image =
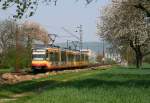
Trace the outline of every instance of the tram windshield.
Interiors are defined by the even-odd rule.
[[[33,60],[45,60],[46,59],[46,55],[44,54],[33,54],[32,57]]]

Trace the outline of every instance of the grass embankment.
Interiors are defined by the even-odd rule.
[[[150,99],[150,69],[130,69],[118,67],[113,67],[113,69],[103,70],[99,70],[101,69],[95,70],[78,72],[61,74],[53,76],[49,76],[49,78],[47,78],[36,80],[28,81],[12,85],[4,85],[0,87],[0,101],[12,103],[149,103]]]
[[[0,68],[0,74],[7,73],[8,72],[12,72],[14,70],[11,68]]]
[[[148,63],[143,63],[142,67],[140,68],[143,69],[150,69],[150,64]],[[129,65],[128,68],[133,69],[137,68],[136,67],[136,65]]]

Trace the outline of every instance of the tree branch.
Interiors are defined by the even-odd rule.
[[[129,40],[130,44],[130,47],[134,49],[136,52],[136,49],[134,45],[133,46],[133,41],[131,40]]]
[[[138,5],[134,5],[134,7],[138,8],[145,12],[148,18],[149,16],[150,18],[150,11],[149,11],[143,6],[142,5],[140,2]]]

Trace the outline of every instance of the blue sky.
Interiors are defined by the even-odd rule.
[[[51,5],[45,6],[47,5],[41,4],[37,10],[36,14],[32,17],[27,19],[27,20],[31,20],[40,24],[50,33],[54,33],[58,35],[58,38],[56,38],[56,42],[66,42],[66,40],[76,40],[75,38],[71,37],[67,38],[62,36],[69,36],[71,35],[67,33],[61,28],[64,27],[70,31],[71,32],[78,36],[80,34],[74,31],[78,30],[77,29],[76,27],[81,24],[82,26],[83,24],[83,41],[98,41],[100,37],[96,36],[96,21],[98,16],[99,18],[100,14],[100,9],[102,8],[110,2],[110,0],[97,0],[97,2],[94,2],[89,5],[86,6],[84,0],[78,0],[78,2],[74,2],[77,0],[58,0],[57,6]],[[9,10],[5,11],[0,10],[0,20],[8,18],[11,14],[13,10]]]

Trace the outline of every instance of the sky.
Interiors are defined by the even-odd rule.
[[[31,17],[26,19],[27,20],[33,21],[38,23],[42,25],[49,33],[53,34],[57,34],[58,36],[56,39],[55,43],[65,42],[68,40],[77,40],[76,38],[72,37],[69,33],[65,32],[62,28],[65,28],[72,33],[78,36],[79,36],[79,32],[74,32],[79,30],[77,27],[80,25],[84,26],[83,27],[83,41],[85,42],[90,41],[99,41],[100,39],[96,34],[96,23],[98,18],[101,14],[100,9],[103,8],[110,3],[110,0],[97,0],[97,2],[92,2],[91,4],[87,5],[86,5],[84,0],[78,0],[78,2],[75,1],[77,0],[58,0],[57,5],[58,6],[54,6],[53,4],[48,5],[44,4],[41,4],[37,10],[34,16]],[[6,19],[10,17],[12,14],[14,10],[11,9],[6,11],[0,10],[0,20]]]

